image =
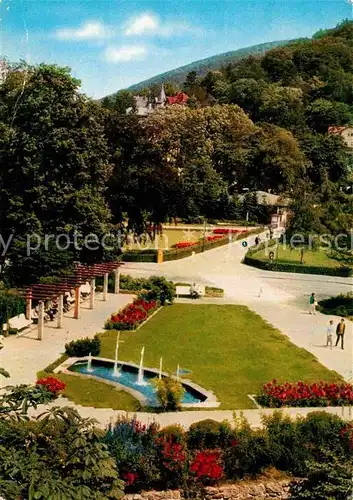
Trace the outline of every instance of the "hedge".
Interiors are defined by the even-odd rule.
[[[123,253],[122,256],[121,260],[125,262],[157,262],[157,250],[155,249],[148,249],[144,250],[130,250],[126,252]]]
[[[7,323],[8,319],[23,313],[25,313],[26,309],[26,304],[24,299],[15,291],[12,292],[8,291],[0,293],[0,328],[2,331],[3,324]]]
[[[198,253],[222,246],[223,246],[229,243],[229,236],[226,234],[224,238],[213,241],[205,241],[204,245],[202,241],[197,245],[188,248],[164,250],[163,261],[177,260],[191,256],[193,252]],[[157,262],[157,249],[147,249],[145,250],[130,250],[123,253],[121,260],[125,262]],[[251,235],[257,234],[263,231],[263,228],[257,228],[241,233],[232,235],[232,241],[244,238]]]
[[[274,261],[265,261],[252,257],[248,252],[244,258],[243,262],[246,264],[260,269],[272,271],[296,273],[311,274],[324,275],[331,276],[348,277],[353,276],[353,269],[347,267],[333,268],[321,266],[311,266],[302,264],[298,264],[282,263]]]

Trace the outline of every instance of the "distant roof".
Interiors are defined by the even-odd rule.
[[[277,195],[263,191],[258,191],[254,192],[256,193],[257,202],[259,205],[282,206],[288,206],[291,200],[287,197],[284,197],[280,195]],[[243,194],[238,197],[242,200],[245,196],[245,194]]]
[[[189,99],[189,97],[186,93],[182,92],[181,92],[174,96],[167,97],[167,102],[169,105],[176,104],[186,104]]]
[[[345,126],[330,126],[328,129],[328,133],[334,135],[341,135],[343,131],[344,131],[353,127]]]

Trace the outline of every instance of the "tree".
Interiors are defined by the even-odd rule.
[[[4,239],[16,235],[6,257],[13,264],[25,253],[18,252],[29,234],[35,233],[42,237],[46,234],[68,234],[71,242],[75,231],[86,235],[91,232],[100,236],[108,230],[110,215],[104,199],[105,184],[110,175],[107,146],[103,133],[103,109],[78,92],[79,81],[71,77],[68,69],[41,65],[22,69],[26,74],[25,86],[16,86],[10,91],[7,85],[0,87],[0,126],[1,130],[0,147],[0,226]],[[12,265],[14,283],[24,283],[25,271],[16,277],[16,266]],[[38,262],[44,258],[42,254],[33,252],[32,258]],[[34,278],[30,272],[29,280]],[[100,248],[99,259],[102,253]]]
[[[353,123],[353,112],[350,106],[344,103],[331,101],[321,98],[319,98],[312,102],[308,107],[306,113],[308,125],[318,132],[323,133],[327,132],[329,126],[338,126]]]

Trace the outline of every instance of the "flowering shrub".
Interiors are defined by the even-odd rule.
[[[159,464],[161,475],[161,480],[162,484],[169,488],[180,487],[186,479],[187,471],[187,454],[185,446],[183,444],[176,442],[175,438],[171,435],[167,436],[163,436],[156,438],[155,443],[159,458]]]
[[[160,476],[155,441],[157,434],[157,428],[155,424],[151,424],[147,426],[136,420],[129,420],[122,418],[114,424],[109,425],[103,440],[114,459],[121,477],[126,482],[126,491],[134,491],[154,484],[158,481]]]
[[[48,377],[37,380],[36,385],[40,385],[46,387],[48,391],[52,393],[55,396],[57,396],[59,392],[63,391],[66,387],[66,384],[58,379],[50,376]]]
[[[221,460],[221,454],[220,450],[206,450],[197,452],[190,466],[190,471],[196,476],[197,480],[207,483],[214,482],[220,479],[224,476],[224,471],[223,467],[220,462]]]
[[[190,242],[186,241],[188,242],[179,242],[174,245],[175,247],[176,248],[181,249],[190,247],[198,245],[198,242]]]
[[[346,383],[337,384],[335,383],[326,383],[322,382],[310,384],[300,382],[293,384],[289,383],[279,384],[274,380],[264,386],[262,394],[257,398],[259,403],[268,407],[298,406],[302,407],[307,406],[334,406],[351,405],[353,402],[353,385]]]
[[[341,429],[340,433],[340,437],[347,443],[349,448],[352,450],[353,450],[353,423],[349,422],[346,426]]]
[[[106,322],[105,327],[106,329],[129,330],[134,330],[139,325],[145,321],[149,315],[153,313],[158,307],[158,302],[154,300],[149,301],[142,299],[138,299],[132,303],[128,305],[120,312],[116,314],[112,314],[111,318]]]

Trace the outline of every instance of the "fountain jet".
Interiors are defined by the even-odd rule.
[[[148,384],[144,381],[144,373],[143,366],[144,352],[145,348],[143,345],[141,352],[140,364],[138,374],[137,385],[144,386]]]
[[[88,358],[87,366],[87,370],[88,372],[92,372],[93,371],[92,366],[92,358],[91,353],[89,353]]]

